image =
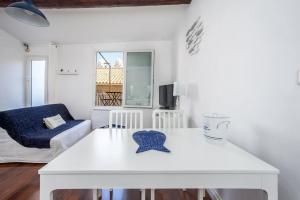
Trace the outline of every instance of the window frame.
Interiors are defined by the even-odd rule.
[[[126,50],[128,51],[124,51],[124,69],[125,71],[124,76],[123,91],[124,91],[122,95],[123,95],[122,99],[123,97],[122,107],[127,108],[147,108],[152,109],[153,107],[153,101],[154,83],[154,50]],[[127,105],[125,104],[126,92],[126,83],[127,79],[126,75],[127,75],[126,71],[127,67],[127,53],[136,53],[141,52],[151,52],[151,78],[150,76],[151,82],[151,90],[150,105],[148,106],[131,105]]]
[[[119,49],[121,50],[115,49],[96,49],[94,56],[95,56],[95,62],[94,64],[95,68],[94,72],[93,89],[94,93],[93,100],[93,104],[94,110],[105,110],[105,111],[109,110],[113,110],[127,108],[146,108],[151,109],[153,108],[154,84],[154,63],[155,53],[154,49],[147,49],[127,50],[122,50],[122,48]],[[97,66],[97,56],[98,52],[123,52],[123,77],[124,77],[122,89],[122,105],[120,106],[96,106],[95,102],[96,94],[96,90],[97,72],[96,73]],[[139,105],[133,106],[129,105],[125,105],[126,89],[126,81],[127,57],[127,53],[129,52],[151,52],[152,57],[151,58],[151,92],[150,105],[148,106],[137,106]]]

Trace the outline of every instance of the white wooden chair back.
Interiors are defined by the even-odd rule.
[[[170,129],[183,128],[187,128],[187,120],[183,111],[181,110],[154,110],[152,116],[152,127],[155,129]]]
[[[115,128],[126,129],[143,129],[143,111],[141,110],[111,110],[109,114],[109,127],[110,129]]]

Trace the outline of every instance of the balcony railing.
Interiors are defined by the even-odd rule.
[[[97,92],[96,95],[96,103],[95,101],[96,106],[121,106],[122,104],[122,92],[117,92],[113,91],[115,92]]]

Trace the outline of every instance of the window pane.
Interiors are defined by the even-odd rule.
[[[152,52],[127,52],[126,75],[126,99],[125,104],[128,106],[151,106],[152,92]]]
[[[123,52],[98,52],[97,55],[96,81],[96,93],[95,106],[121,106],[122,104],[123,77]]]
[[[35,61],[33,60],[31,63],[31,78],[32,76],[31,83],[31,105],[34,106],[44,105],[46,101],[45,102],[45,98],[46,90],[45,92],[46,70],[46,62],[45,60]]]

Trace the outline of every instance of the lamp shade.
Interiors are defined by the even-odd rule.
[[[9,5],[5,8],[5,12],[10,16],[16,19],[17,20],[27,24],[39,27],[46,27],[50,25],[50,24],[45,15],[33,4],[31,0],[23,0],[25,1],[16,2]]]
[[[173,95],[174,96],[185,96],[186,94],[185,86],[182,84],[178,82],[174,82]]]

